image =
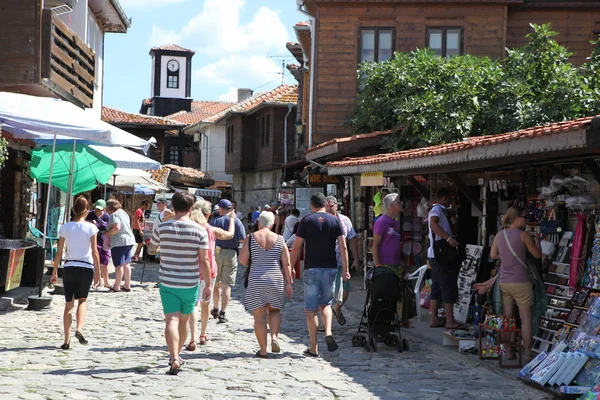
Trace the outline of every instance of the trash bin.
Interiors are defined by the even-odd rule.
[[[0,292],[5,292],[20,286],[26,249],[37,247],[37,243],[35,241],[27,239],[0,239]]]

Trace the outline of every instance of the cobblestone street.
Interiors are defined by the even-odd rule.
[[[0,358],[0,399],[117,399],[134,397],[157,398],[223,399],[236,398],[281,399],[386,399],[399,398],[422,399],[481,399],[485,398],[530,399],[545,399],[549,396],[503,376],[461,360],[461,356],[429,344],[407,333],[411,346],[411,352],[400,353],[381,344],[377,353],[367,353],[361,348],[352,348],[351,339],[360,318],[358,313],[347,310],[348,325],[341,329],[334,320],[334,329],[340,348],[336,353],[328,353],[322,335],[320,339],[321,359],[311,359],[301,355],[308,342],[303,310],[301,281],[296,283],[294,299],[284,307],[281,340],[282,353],[265,360],[256,358],[254,354],[258,347],[253,332],[251,316],[244,311],[240,301],[243,295],[243,286],[239,283],[234,291],[234,299],[228,311],[229,324],[218,324],[212,319],[209,324],[210,342],[196,351],[181,353],[186,362],[179,376],[166,376],[168,357],[163,336],[164,325],[158,290],[153,288],[157,277],[157,265],[149,264],[146,270],[147,282],[139,286],[141,264],[135,267],[132,293],[109,293],[102,290],[91,293],[84,333],[90,342],[88,346],[82,346],[73,338],[70,351],[58,350],[62,340],[62,313],[64,297],[55,295],[51,310],[37,312],[25,311],[17,307],[0,314]]]

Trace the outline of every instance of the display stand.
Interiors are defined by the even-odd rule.
[[[523,364],[522,361],[522,350],[521,341],[522,337],[520,329],[503,329],[480,323],[479,326],[479,360],[492,359],[498,359],[500,368],[522,368]],[[503,358],[501,352],[499,351],[501,345],[507,346],[511,346],[517,349],[518,355],[517,359],[519,364],[508,364],[510,365],[503,364]],[[490,334],[494,337],[494,341],[496,349],[495,352],[496,355],[490,356],[483,356],[484,348],[482,341],[484,335],[489,338]],[[515,339],[513,340],[509,339],[505,339],[505,336],[512,337],[514,333]]]

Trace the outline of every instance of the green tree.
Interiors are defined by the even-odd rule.
[[[5,162],[8,155],[7,144],[7,140],[1,137],[0,138],[0,171],[3,167]]]
[[[366,63],[360,66],[358,73],[361,89],[357,97],[357,103],[346,124],[356,133],[393,129],[398,132],[385,138],[383,144],[384,149],[392,151],[458,141],[470,136],[499,133],[593,114],[599,108],[600,90],[600,51],[597,46],[588,63],[580,70],[568,62],[571,53],[552,38],[557,35],[549,24],[541,25],[532,24],[533,32],[527,35],[528,43],[524,47],[508,51],[508,56],[501,61],[467,55],[445,59],[427,50],[419,50],[409,53],[397,53],[393,59],[380,63]]]

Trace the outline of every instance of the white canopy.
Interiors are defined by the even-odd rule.
[[[114,173],[112,180],[108,183],[114,187],[133,187],[138,185],[157,191],[168,191],[169,188],[151,179],[151,174],[145,171],[139,169],[121,168],[117,168]]]
[[[122,147],[115,147],[95,145],[88,146],[104,155],[112,160],[116,162],[117,169],[126,169],[149,170],[157,170],[161,169],[161,164],[157,161],[151,159],[140,154]]]
[[[56,134],[56,140],[67,139],[76,139],[111,145],[117,145],[141,149],[147,152],[150,144],[156,142],[154,138],[149,141],[144,140],[121,129],[94,118],[88,113],[69,102],[47,97],[39,97],[7,92],[0,92],[0,121],[3,129],[18,138],[37,140],[53,140]]]

